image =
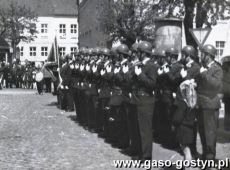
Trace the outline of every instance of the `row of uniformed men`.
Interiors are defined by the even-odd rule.
[[[85,127],[89,128],[89,130],[98,132],[100,137],[103,137],[114,145],[124,149],[123,151],[128,154],[138,156],[138,159],[145,160],[152,159],[152,152],[153,126],[155,134],[159,136],[163,141],[163,143],[171,146],[178,142],[185,148],[185,155],[189,160],[190,154],[186,151],[190,149],[196,153],[196,124],[195,120],[198,119],[203,147],[203,155],[205,159],[214,159],[216,152],[215,147],[216,141],[217,111],[219,107],[219,101],[217,97],[221,87],[221,78],[222,74],[221,69],[218,64],[214,61],[216,50],[212,45],[207,45],[202,49],[203,53],[200,63],[195,50],[192,46],[185,46],[182,50],[182,57],[178,62],[178,52],[172,48],[166,51],[156,49],[154,53],[151,43],[144,41],[142,42],[133,44],[131,50],[124,44],[110,50],[106,48],[98,48],[90,49],[82,48],[74,57],[66,56],[64,63],[60,71],[60,75],[62,80],[59,91],[64,91],[69,94],[70,99],[65,101],[71,101],[72,96],[75,105],[78,121]],[[182,81],[194,79],[197,84],[198,103],[196,108],[189,108],[178,89]],[[176,127],[176,136],[174,133],[173,128]],[[195,113],[199,113],[198,118]],[[72,110],[71,102],[69,105]]]

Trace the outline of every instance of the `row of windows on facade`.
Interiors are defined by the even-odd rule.
[[[32,56],[37,56],[37,48],[35,47],[30,47],[29,50],[29,54],[32,58]],[[41,47],[41,56],[48,56],[48,47]],[[62,56],[66,55],[66,47],[59,47],[59,54]],[[75,53],[77,51],[77,47],[71,47],[70,50],[71,54]],[[20,56],[24,56],[24,47],[21,47],[20,50]]]
[[[217,60],[220,61],[220,57],[224,54],[223,53],[225,46],[225,41],[216,41],[217,57],[218,57]]]
[[[71,24],[70,27],[70,33],[73,34],[77,34],[77,24]],[[59,33],[66,34],[66,24],[59,24]],[[48,33],[48,24],[41,24],[41,33],[46,34],[44,33]]]

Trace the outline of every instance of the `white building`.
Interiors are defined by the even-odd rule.
[[[223,54],[226,46],[226,42],[230,35],[230,20],[220,20],[222,21],[218,21],[216,25],[212,27],[211,31],[208,37],[204,43],[205,44],[210,44],[216,47],[217,51],[217,56],[216,60],[219,61],[220,61]]]
[[[37,19],[36,27],[37,27],[38,34],[36,34],[37,38],[33,41],[28,43],[20,42],[19,46],[20,50],[20,58],[22,62],[26,60],[38,62],[36,61],[42,61],[46,60],[49,55],[53,43],[56,35],[59,50],[61,55],[65,55],[74,51],[78,48],[78,26],[77,15],[78,13],[77,0],[10,0],[12,1],[6,0],[0,0],[0,8],[8,8],[11,2],[14,2],[31,9],[31,11],[34,11],[38,18]]]
[[[73,17],[67,16],[69,17],[63,16],[40,16],[42,17],[38,17],[38,22],[36,23],[37,31],[38,31],[37,38],[33,41],[29,43],[23,42],[22,41],[19,45],[20,51],[20,60],[23,61],[27,60],[30,61],[45,61],[47,58],[51,50],[55,37],[57,38],[57,42],[59,47],[60,56],[61,55],[69,54],[77,50],[78,46],[78,34],[77,17],[71,16]]]

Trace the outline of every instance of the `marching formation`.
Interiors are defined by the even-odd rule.
[[[73,111],[75,107],[78,122],[84,127],[92,132],[98,133],[98,136],[103,138],[114,146],[121,148],[123,152],[137,159],[144,160],[152,160],[152,140],[157,140],[166,147],[173,148],[180,146],[187,161],[197,157],[196,142],[197,130],[200,134],[203,151],[202,158],[206,160],[214,160],[216,155],[216,134],[220,104],[220,95],[222,87],[222,79],[223,75],[221,66],[215,61],[216,49],[211,45],[206,45],[201,49],[202,53],[199,58],[196,51],[192,46],[185,46],[182,50],[182,55],[179,59],[179,51],[172,48],[165,51],[160,49],[153,49],[152,44],[143,40],[142,42],[133,44],[130,50],[127,45],[122,44],[115,48],[110,49],[104,48],[82,48],[72,57],[68,55],[62,59],[62,66],[53,73],[59,81],[56,85],[58,86],[58,102],[61,109]],[[55,66],[51,64],[46,67]]]

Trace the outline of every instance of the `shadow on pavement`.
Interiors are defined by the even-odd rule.
[[[58,105],[57,102],[52,102],[48,104],[45,105],[48,106],[57,106]]]
[[[220,119],[219,122],[219,127],[217,133],[218,137],[217,142],[220,143],[224,144],[225,143],[230,143],[230,131],[225,130],[224,125],[224,119]]]
[[[76,123],[79,123],[77,119],[77,116],[75,115],[71,115],[67,117],[69,118]]]

